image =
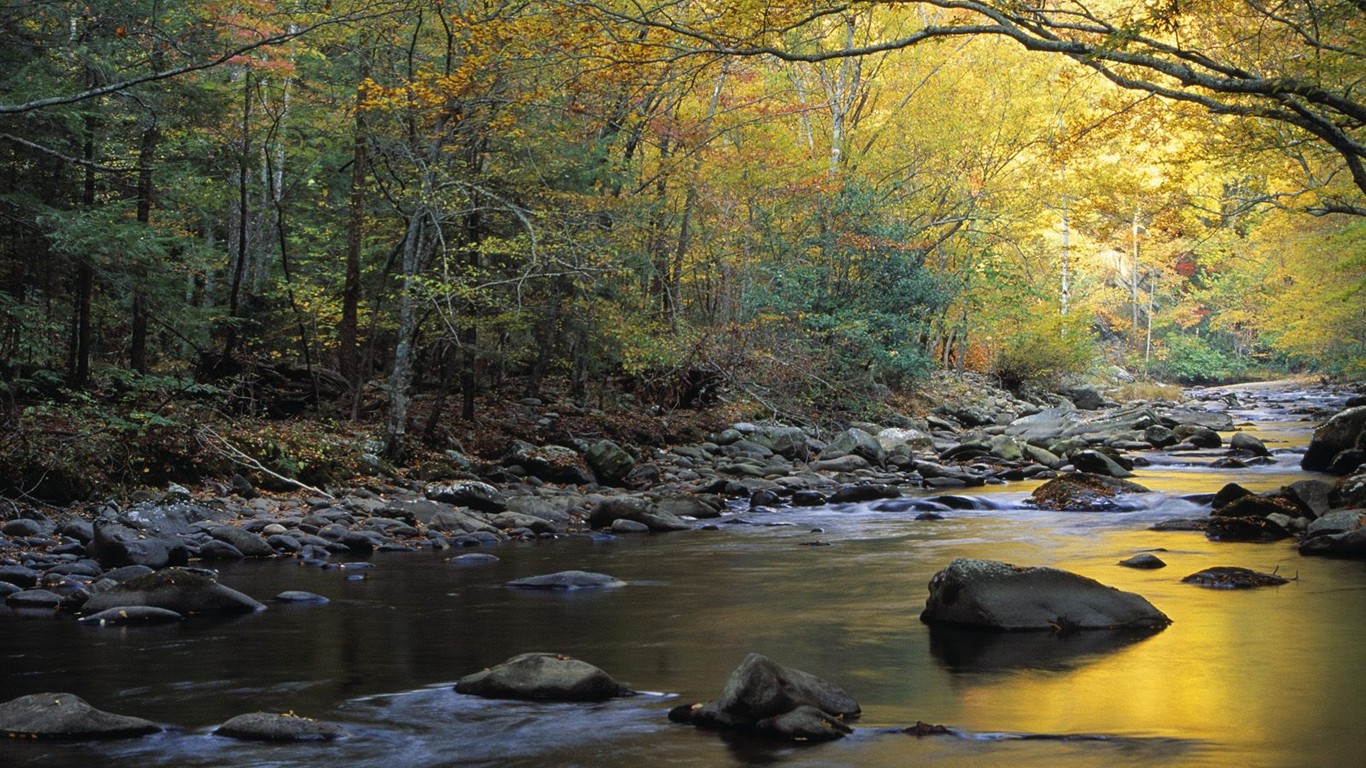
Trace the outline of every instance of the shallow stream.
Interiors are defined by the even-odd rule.
[[[318,764],[395,768],[402,766],[964,766],[1360,766],[1366,763],[1363,693],[1366,689],[1366,563],[1299,557],[1291,544],[1214,543],[1197,533],[1147,531],[1153,521],[1209,511],[1179,496],[1213,492],[1230,480],[1264,491],[1307,476],[1296,468],[1311,426],[1291,408],[1314,395],[1280,392],[1232,414],[1279,453],[1276,465],[1244,470],[1211,469],[1206,464],[1223,453],[1156,454],[1135,480],[1154,489],[1140,512],[1056,513],[1019,509],[1031,484],[972,490],[999,508],[951,513],[942,521],[915,521],[916,511],[876,511],[873,504],[737,515],[718,530],[501,545],[491,566],[456,566],[446,560],[459,552],[375,555],[366,570],[319,570],[283,560],[223,567],[220,580],[263,601],[288,588],[329,596],[327,606],[278,605],[258,614],[226,620],[199,618],[164,627],[108,628],[80,626],[69,618],[0,616],[0,700],[43,691],[75,692],[101,709],[154,719],[170,729],[150,738],[92,744],[0,743],[0,766],[260,766]],[[960,555],[1064,568],[1143,595],[1174,620],[1171,628],[1142,640],[1087,632],[1066,636],[933,632],[918,620],[931,574]],[[853,737],[812,746],[778,746],[670,724],[664,714],[676,704],[714,698],[732,669],[751,650],[828,679],[850,692],[864,708]],[[511,703],[456,695],[450,686],[459,677],[527,651],[555,651],[594,663],[637,690],[660,692],[596,705]],[[293,713],[340,723],[352,737],[326,745],[269,745],[212,736],[213,728],[234,715],[257,710]],[[508,579],[573,568],[611,573],[629,586],[606,591],[548,594],[502,589]],[[1236,565],[1298,578],[1285,587],[1219,592],[1178,583],[1182,576],[1218,565]],[[1159,548],[1168,568],[1139,572],[1115,565],[1130,554]],[[919,721],[949,725],[958,735],[919,738],[892,731]]]

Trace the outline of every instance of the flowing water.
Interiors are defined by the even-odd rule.
[[[1197,533],[1146,531],[1153,521],[1208,512],[1180,495],[1212,492],[1230,480],[1264,491],[1307,476],[1295,467],[1311,426],[1287,406],[1311,394],[1289,393],[1233,415],[1281,453],[1275,466],[1223,471],[1206,466],[1221,453],[1160,455],[1135,478],[1155,490],[1141,511],[1108,514],[1039,512],[1018,508],[1030,485],[978,490],[998,509],[956,512],[935,523],[865,505],[736,515],[719,530],[503,545],[491,566],[452,566],[449,552],[375,555],[367,571],[319,570],[284,561],[225,566],[220,580],[261,600],[288,588],[314,591],[332,599],[324,606],[275,605],[262,613],[226,620],[198,618],[171,626],[118,629],[79,626],[68,617],[0,615],[0,700],[35,692],[70,691],[105,709],[167,723],[168,732],[142,739],[94,744],[0,743],[0,766],[260,766],[318,764],[354,766],[956,766],[1360,766],[1366,763],[1362,694],[1366,687],[1366,563],[1300,557],[1290,544],[1213,543]],[[1065,568],[1146,597],[1175,621],[1169,629],[1143,639],[1102,633],[1002,635],[933,631],[918,621],[931,574],[959,555]],[[847,689],[864,707],[853,737],[810,746],[777,745],[670,724],[664,714],[676,704],[714,698],[730,672],[749,651],[819,675]],[[635,689],[656,693],[590,705],[499,702],[457,695],[454,679],[527,651],[554,651],[592,662]],[[257,710],[293,713],[340,723],[352,736],[322,746],[240,743],[212,735],[213,727],[234,715]],[[570,568],[607,572],[629,582],[617,590],[551,594],[501,589],[508,579]],[[1215,565],[1237,565],[1299,578],[1286,586],[1252,591],[1214,591],[1181,584],[1180,577]],[[1140,572],[1115,565],[1136,552],[1161,548],[1169,568]],[[919,738],[894,731],[919,721],[949,725],[957,735]]]

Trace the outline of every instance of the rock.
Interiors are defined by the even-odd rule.
[[[888,428],[877,433],[876,438],[886,454],[890,454],[907,450],[912,451],[929,451],[934,449],[934,440],[932,436],[919,430],[907,428]]]
[[[1176,435],[1174,431],[1167,427],[1159,424],[1155,424],[1146,428],[1143,433],[1143,439],[1156,448],[1167,448],[1180,442],[1180,438]]]
[[[1313,537],[1305,540],[1299,545],[1298,550],[1301,555],[1339,557],[1358,559],[1366,559],[1366,527],[1347,532]]]
[[[603,439],[591,444],[583,457],[601,484],[608,485],[620,485],[635,467],[635,458],[614,442]]]
[[[1151,553],[1140,553],[1117,563],[1122,566],[1138,569],[1159,569],[1167,566],[1167,563]]]
[[[97,612],[108,608],[138,605],[148,605],[187,614],[200,613],[246,613],[265,609],[264,605],[242,593],[220,584],[213,578],[199,571],[182,568],[168,568],[161,571],[127,580],[108,590],[93,596],[84,606],[85,612]]]
[[[1211,567],[1182,578],[1182,582],[1210,588],[1223,589],[1243,589],[1287,584],[1289,580],[1274,574],[1262,573],[1239,567]]]
[[[1340,452],[1334,457],[1326,472],[1335,475],[1349,475],[1366,464],[1366,450],[1358,448],[1351,448]]]
[[[794,492],[791,499],[791,504],[795,507],[804,507],[821,506],[828,503],[828,498],[823,494],[817,491],[808,489],[801,489]]]
[[[632,695],[632,691],[595,666],[563,655],[544,653],[529,653],[516,656],[495,667],[460,678],[455,685],[455,692],[489,698],[555,701],[601,701],[621,696]]]
[[[739,729],[796,740],[837,738],[851,732],[842,721],[856,719],[861,712],[858,703],[843,690],[809,673],[779,665],[762,655],[750,653],[730,675],[718,699],[714,702],[677,707],[670,712],[670,720],[690,723],[698,727]]]
[[[1292,535],[1290,531],[1279,524],[1264,517],[1239,517],[1219,515],[1210,517],[1206,531],[1207,538],[1218,541],[1267,542],[1283,539]]]
[[[1329,483],[1319,480],[1302,480],[1280,488],[1280,494],[1296,503],[1313,517],[1319,517],[1329,512],[1330,508],[1329,498],[1334,487]]]
[[[1114,511],[1130,508],[1119,503],[1115,498],[1122,493],[1147,493],[1148,489],[1130,481],[1100,475],[1076,472],[1054,477],[1039,487],[1030,495],[1030,502],[1039,509],[1062,511]]]
[[[2,565],[0,569],[0,581],[12,584],[25,589],[36,586],[41,575],[39,571],[25,566],[15,565]]]
[[[861,485],[846,485],[839,488],[829,499],[829,504],[836,504],[862,502],[883,499],[897,498],[901,495],[899,490],[894,486],[882,484],[863,484]]]
[[[860,457],[875,465],[883,464],[887,454],[876,438],[864,430],[851,427],[835,435],[833,440],[821,451],[820,456],[822,462],[840,459],[852,455]]]
[[[124,525],[97,520],[93,524],[93,538],[87,549],[88,554],[106,568],[116,568],[129,565],[142,565],[155,569],[187,565],[189,560],[188,550],[183,543],[172,539],[146,538],[136,530]]]
[[[1231,450],[1250,453],[1259,456],[1269,456],[1270,452],[1266,447],[1262,440],[1248,433],[1239,431],[1233,434],[1229,442],[1229,446]]]
[[[784,714],[758,721],[754,727],[757,732],[796,741],[825,741],[837,739],[852,733],[852,729],[840,719],[810,705],[801,705]]]
[[[200,559],[207,560],[241,560],[246,557],[242,552],[232,545],[224,541],[212,540],[201,546],[197,554]]]
[[[227,511],[181,500],[168,503],[155,503],[147,502],[134,505],[117,517],[119,523],[147,533],[152,537],[162,537],[196,532],[199,523],[214,520],[222,519],[228,516]]]
[[[1095,630],[1099,629],[1160,630],[1172,621],[1139,595],[1120,591],[1080,575],[1048,567],[1025,568],[994,561],[959,558],[934,575],[929,586],[930,595],[920,619],[928,624],[1011,631],[1030,630]]]
[[[646,525],[651,531],[660,532],[684,530],[690,530],[693,526],[674,514],[660,509],[653,508],[645,498],[634,496],[622,496],[605,499],[596,506],[589,515],[589,523],[592,528],[609,527],[615,520],[626,519]]]
[[[467,566],[486,565],[499,562],[500,558],[495,555],[484,553],[470,553],[450,558],[448,562],[455,565]]]
[[[493,486],[479,481],[460,481],[453,483],[435,483],[427,485],[424,489],[424,495],[429,499],[459,506],[463,506],[485,512],[501,512],[507,508],[507,502],[503,494]]]
[[[216,735],[245,740],[280,742],[311,741],[332,741],[348,735],[340,726],[290,714],[277,714],[262,712],[254,712],[233,717],[215,731]]]
[[[518,440],[513,443],[504,460],[504,465],[521,467],[530,475],[548,482],[581,485],[594,482],[588,465],[579,453],[570,448],[554,445],[535,446],[523,441]],[[442,498],[451,503],[460,503],[447,498]],[[499,510],[476,507],[488,511],[499,511]]]
[[[54,528],[50,523],[44,524],[36,520],[25,518],[6,521],[0,528],[0,534],[14,538],[29,537],[50,534]]]
[[[1104,404],[1104,397],[1097,387],[1093,385],[1081,385],[1070,388],[1065,394],[1078,409],[1092,411],[1100,409]]]
[[[178,622],[184,618],[181,614],[170,610],[149,606],[137,605],[139,606],[119,606],[106,609],[79,619],[79,624],[102,626],[145,625]]]
[[[1244,497],[1254,495],[1253,492],[1236,483],[1227,483],[1217,492],[1216,492],[1211,500],[1212,509],[1216,511]]]
[[[1334,458],[1342,451],[1355,447],[1361,434],[1366,428],[1366,406],[1357,406],[1340,412],[1315,429],[1311,440],[1301,461],[1301,468],[1311,471],[1326,471],[1332,466]]]
[[[1102,475],[1115,478],[1127,478],[1135,475],[1115,459],[1101,452],[1092,450],[1083,450],[1072,454],[1069,458],[1076,469],[1080,472],[1096,475]]]
[[[1005,434],[1017,437],[1027,442],[1045,442],[1053,440],[1079,425],[1083,419],[1076,410],[1069,408],[1050,408],[1031,415],[1015,419],[1005,428]]]
[[[568,570],[550,574],[528,577],[506,582],[503,586],[513,588],[549,590],[567,590],[624,587],[626,582],[606,574],[575,570]]]
[[[1366,472],[1361,472],[1341,479],[1334,485],[1328,496],[1328,502],[1331,508],[1366,508]]]
[[[0,734],[17,738],[56,739],[83,739],[136,737],[161,731],[161,727],[147,720],[97,710],[79,697],[68,693],[39,693],[11,700],[0,705]]]
[[[811,469],[818,472],[837,473],[850,473],[871,468],[869,461],[861,456],[852,454],[832,459],[821,459],[810,463]]]
[[[1214,508],[1212,514],[1219,517],[1267,517],[1273,514],[1285,514],[1293,518],[1302,515],[1302,510],[1290,500],[1275,496],[1266,496],[1249,493]]]
[[[327,598],[312,592],[297,590],[288,590],[279,593],[273,599],[277,602],[300,604],[325,604],[331,601]]]
[[[1363,518],[1366,518],[1366,510],[1355,509],[1329,512],[1311,522],[1307,527],[1306,533],[1310,537],[1335,534],[1355,530],[1363,526]]]
[[[266,539],[259,535],[243,529],[232,526],[217,526],[209,530],[210,535],[216,540],[230,544],[248,558],[260,558],[273,557],[275,552]]]
[[[649,533],[650,529],[648,525],[634,520],[630,520],[622,518],[613,521],[608,530],[613,533],[620,534],[626,534]]]
[[[61,596],[47,589],[26,589],[8,595],[5,599],[5,603],[14,608],[45,609],[54,610],[61,606],[63,600]]]
[[[1188,424],[1180,424],[1174,430],[1175,434],[1185,442],[1197,448],[1211,449],[1222,447],[1222,439],[1216,431],[1204,426]]]

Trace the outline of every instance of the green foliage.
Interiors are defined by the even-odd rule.
[[[1057,384],[1065,376],[1085,373],[1093,367],[1098,357],[1095,340],[1082,318],[1073,315],[1065,317],[1045,307],[1010,330],[991,362],[991,371],[1007,388],[1016,389],[1027,383],[1050,385]]]
[[[1171,334],[1165,340],[1165,350],[1158,357],[1159,362],[1156,371],[1160,376],[1183,384],[1200,385],[1223,383],[1239,379],[1245,372],[1245,365],[1212,346],[1206,338],[1181,334]]]

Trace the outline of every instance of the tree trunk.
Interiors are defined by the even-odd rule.
[[[398,316],[399,323],[393,370],[389,378],[390,392],[390,406],[385,428],[383,455],[393,461],[401,461],[407,453],[407,422],[414,368],[414,348],[417,325],[417,302],[415,294],[426,239],[425,210],[419,208],[410,217],[403,248],[402,269],[403,277]]]
[[[154,116],[153,121],[143,129],[139,148],[136,217],[139,222],[149,227],[154,194],[153,166],[156,147],[160,138]],[[143,375],[148,372],[147,348],[148,316],[142,274],[136,274],[132,294],[130,351],[129,356],[130,367]]]
[[[363,49],[365,42],[362,37],[361,81],[357,89],[354,121],[352,170],[348,222],[346,260],[339,344],[339,369],[352,391],[353,419],[357,416],[354,405],[358,400],[362,379],[359,363],[358,328],[358,314],[361,292],[361,258],[364,230],[366,180],[368,160],[363,106],[366,94],[366,80],[369,74],[368,58]]]
[[[79,257],[77,275],[71,353],[69,357],[68,381],[73,388],[83,388],[90,382],[90,360],[93,344],[92,324],[93,320],[92,308],[94,284],[94,271],[89,255]],[[85,138],[83,149],[85,164],[82,203],[87,210],[92,209],[95,203],[96,184],[94,167],[95,145],[93,119],[87,117],[85,121]]]
[[[242,281],[248,264],[249,218],[248,189],[250,166],[250,125],[252,94],[252,74],[248,69],[244,75],[242,110],[241,139],[238,173],[238,207],[237,250],[235,267],[232,271],[228,307],[228,320],[221,360],[226,364],[236,351],[239,339],[236,320],[238,316]]]

